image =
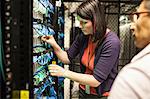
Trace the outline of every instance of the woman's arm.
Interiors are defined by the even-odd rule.
[[[61,49],[61,48],[57,43],[52,35],[50,36],[42,36],[42,38],[41,39],[46,42],[50,44],[53,48],[55,53],[60,61],[64,63],[69,64],[70,62],[69,58],[68,57],[67,52]]]
[[[78,73],[70,71],[71,70],[66,70],[63,68],[57,65],[52,65],[54,64],[50,65],[49,64],[49,69],[50,73],[52,76],[65,77],[72,80],[84,85],[88,85],[94,87],[96,87],[100,85],[100,82],[95,79],[93,75],[85,74]]]
[[[100,82],[95,79],[93,75],[85,74],[78,73],[67,70],[66,70],[64,74],[65,77],[77,82],[84,85],[88,85],[92,87],[98,87],[100,84]]]

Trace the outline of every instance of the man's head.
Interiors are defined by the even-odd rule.
[[[137,8],[137,12],[133,14],[134,18],[134,20],[131,26],[131,30],[133,31],[133,35],[135,39],[135,45],[139,48],[143,48],[149,44],[150,44],[150,0],[143,0],[140,5],[138,9]]]

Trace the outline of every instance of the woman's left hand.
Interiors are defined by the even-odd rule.
[[[60,77],[64,77],[65,69],[58,65],[51,64],[51,65],[48,66],[48,67],[50,74],[50,75]]]

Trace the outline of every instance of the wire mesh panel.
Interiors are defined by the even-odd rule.
[[[134,44],[134,42],[131,31],[130,30],[130,26],[131,22],[129,18],[129,13],[133,12],[137,7],[139,2],[136,2],[132,0],[133,1],[129,0],[118,0],[118,2],[111,2],[113,1],[109,2],[110,1],[106,2],[106,1],[104,2],[106,6],[106,20],[108,24],[108,27],[113,31],[117,33],[120,39],[121,43],[121,48],[119,60],[119,70],[128,63],[129,63],[133,56],[137,53],[137,49]],[[116,0],[112,0],[114,1]]]
[[[118,22],[118,15],[108,14],[107,23],[109,24],[107,25],[109,29],[110,27],[111,31],[113,31],[118,34],[118,25],[119,27]],[[115,25],[114,26],[114,24],[115,24]]]
[[[129,63],[133,56],[137,53],[137,49],[134,44],[134,42],[131,31],[130,30],[131,21],[129,16],[128,14],[132,12],[137,8],[138,4],[138,2],[136,3],[136,2],[131,4],[121,3],[120,4],[120,9],[119,24],[119,34],[121,42],[121,46],[120,59],[119,64],[120,68],[121,68],[128,63]]]

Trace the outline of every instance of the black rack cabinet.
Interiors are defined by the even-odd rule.
[[[32,9],[31,11],[32,5],[31,5],[32,0],[2,0],[2,24],[2,28],[4,53],[4,57],[3,62],[4,60],[4,65],[3,65],[5,73],[4,84],[4,91],[2,95],[2,99],[11,99],[18,98],[16,99],[23,98],[31,98],[33,97],[32,90],[33,90],[32,85],[33,85],[32,82],[32,30],[31,32],[32,25],[31,21],[32,15]]]

